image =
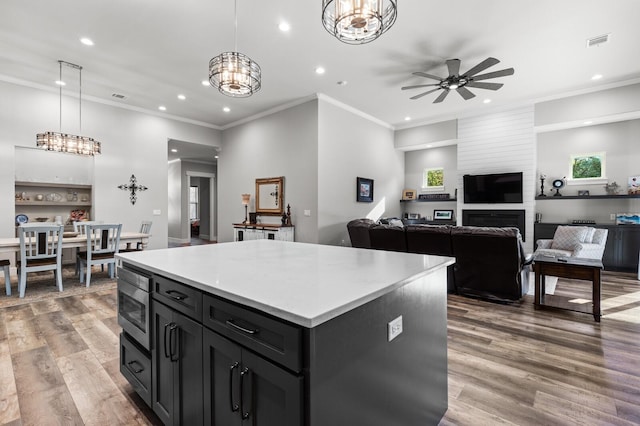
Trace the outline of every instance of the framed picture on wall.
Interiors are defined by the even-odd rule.
[[[356,202],[373,202],[374,196],[374,181],[375,180],[361,177],[357,177],[356,186]]]
[[[433,220],[453,220],[453,210],[434,210]]]
[[[416,190],[412,189],[404,189],[402,195],[402,200],[415,200],[416,198]]]

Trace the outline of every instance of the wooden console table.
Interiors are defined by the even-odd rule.
[[[294,226],[288,226],[276,224],[267,224],[235,223],[233,224],[234,232],[234,241],[240,241],[262,239],[268,239],[294,242]]]
[[[540,255],[535,255],[533,262],[533,267],[535,274],[535,290],[534,301],[535,309],[539,309],[542,307],[549,307],[593,314],[595,321],[600,323],[601,311],[601,271],[603,268],[603,263],[598,260],[580,258],[564,257],[556,257]],[[591,281],[592,285],[592,304],[582,303],[584,304],[573,302],[565,297],[550,295],[545,295],[545,277],[547,275],[566,278]],[[544,302],[555,302],[551,305]],[[592,306],[590,310],[588,305]]]

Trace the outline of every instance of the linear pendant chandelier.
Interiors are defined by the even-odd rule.
[[[82,82],[82,67],[59,59],[60,75],[58,83],[60,86],[59,93],[59,124],[60,128],[58,133],[50,131],[37,134],[36,139],[36,146],[45,150],[70,153],[89,156],[93,156],[101,153],[101,143],[93,139],[88,137],[62,133],[62,88],[64,84],[62,77],[62,68],[63,64],[79,71],[79,132],[83,131],[81,122],[82,118],[81,108]]]
[[[323,0],[322,7],[322,21],[325,29],[339,40],[348,44],[365,44],[378,38],[393,25],[397,17],[397,0]]]
[[[232,97],[248,97],[260,90],[261,86],[261,70],[259,65],[247,56],[237,51],[237,0],[236,0],[234,9],[235,17],[234,52],[225,52],[211,59],[209,63],[209,79],[211,86],[216,88],[223,94]]]

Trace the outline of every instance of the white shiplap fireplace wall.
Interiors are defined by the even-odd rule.
[[[536,141],[534,131],[534,107],[533,105],[480,116],[458,119],[458,188],[463,188],[463,174],[481,174],[511,172],[523,172],[523,204],[465,204],[461,193],[458,198],[458,221],[460,226],[463,209],[512,210],[525,210],[525,251],[533,252],[533,225],[537,177],[536,166]]]

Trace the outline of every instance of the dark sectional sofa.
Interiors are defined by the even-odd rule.
[[[444,225],[416,225],[396,226],[376,223],[367,219],[357,219],[348,223],[347,227],[353,247],[447,256],[456,257],[456,263],[449,269],[448,291],[468,296],[503,302],[519,301],[528,290],[531,255],[526,255],[523,248],[521,236],[517,228],[480,227]]]

